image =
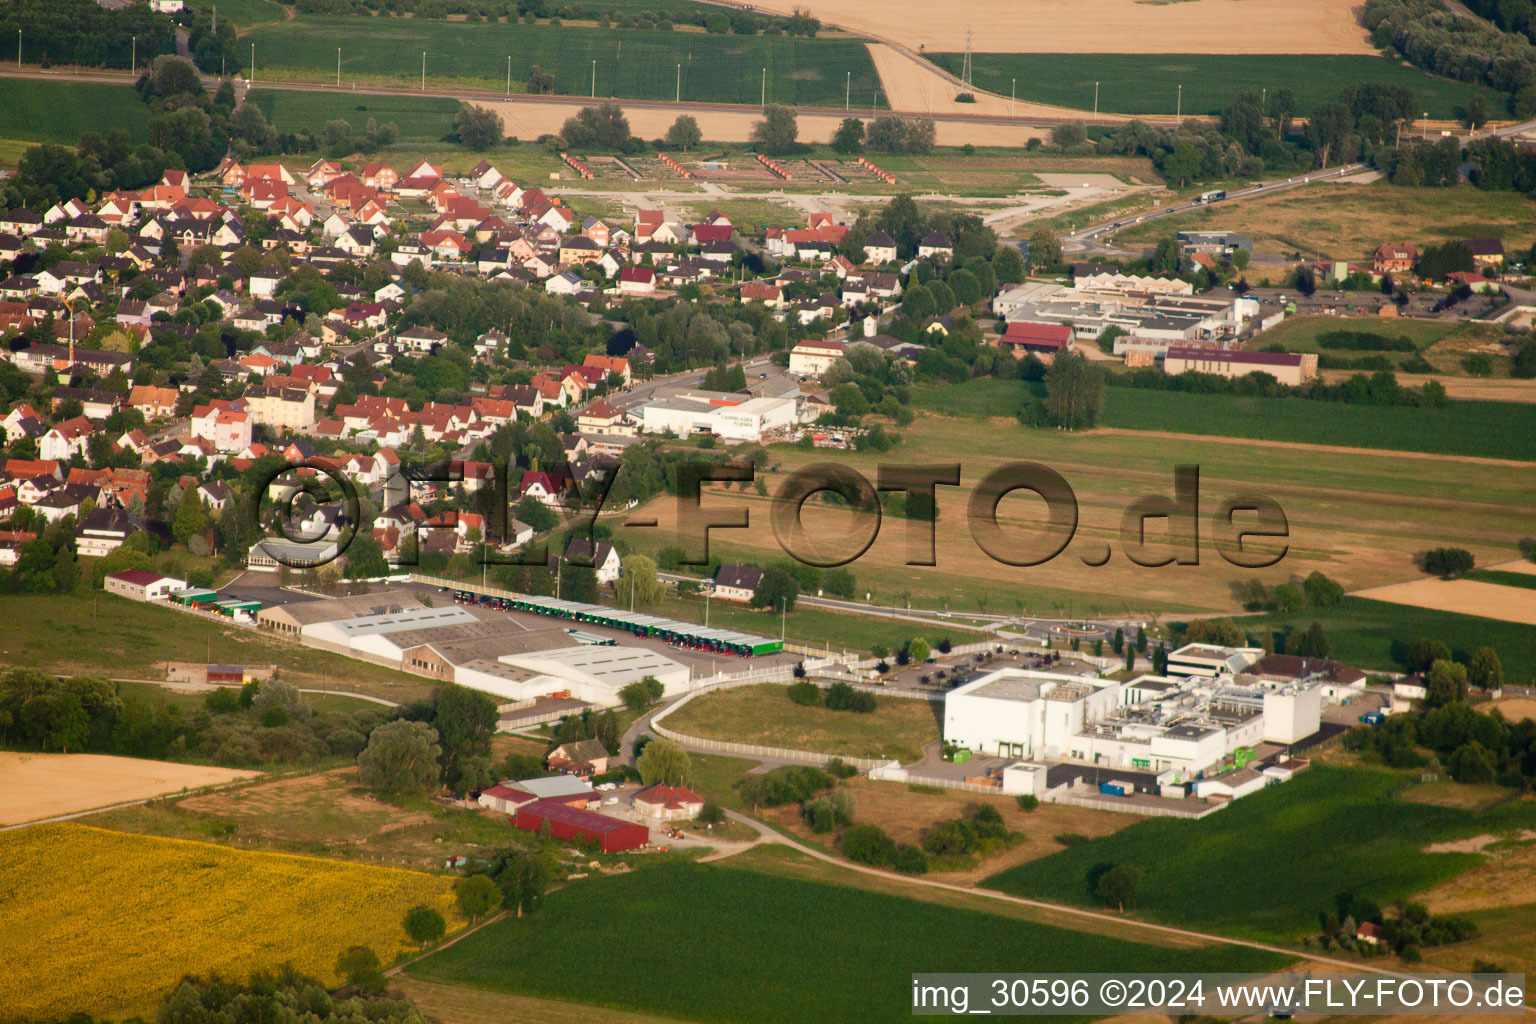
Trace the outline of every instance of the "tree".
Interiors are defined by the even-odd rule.
[[[1290,131],[1292,120],[1298,109],[1298,104],[1292,91],[1288,87],[1275,90],[1267,99],[1267,113],[1275,129],[1277,139],[1283,142]]]
[[[1002,244],[996,249],[992,258],[992,267],[998,284],[1017,284],[1024,282],[1027,272],[1023,258],[1018,249],[1010,244]]]
[[[1037,269],[1042,267],[1059,265],[1064,257],[1063,246],[1058,236],[1047,228],[1041,228],[1032,233],[1028,241],[1029,267]]]
[[[464,793],[481,785],[490,758],[490,740],[496,731],[499,716],[496,703],[486,692],[450,683],[438,690],[432,724],[438,735],[441,753],[442,778],[452,792]]]
[[[1473,785],[1490,783],[1495,780],[1497,764],[1493,753],[1476,741],[1471,741],[1457,748],[1449,757],[1447,767],[1457,783]]]
[[[632,555],[623,560],[623,572],[615,584],[615,593],[619,604],[624,607],[644,607],[657,603],[664,595],[664,586],[658,577],[658,568],[654,560],[644,555]]]
[[[638,712],[646,709],[661,699],[664,694],[664,686],[653,676],[646,676],[642,679],[626,685],[618,690],[618,696],[630,710]]]
[[[502,125],[499,116],[490,109],[463,103],[454,117],[458,141],[467,148],[476,151],[483,151],[499,145],[503,139]]]
[[[1485,125],[1489,119],[1487,103],[1482,95],[1474,95],[1465,105],[1460,112],[1459,121],[1470,130],[1475,131]]]
[[[1455,702],[1464,701],[1467,694],[1468,676],[1467,667],[1455,662],[1441,659],[1434,662],[1425,676],[1426,702],[1432,706],[1442,706]]]
[[[1353,131],[1355,124],[1354,114],[1346,104],[1337,102],[1314,107],[1308,113],[1307,138],[1314,151],[1319,154],[1320,166],[1326,170],[1332,148],[1339,144]]]
[[[1330,645],[1320,622],[1314,621],[1301,633],[1287,643],[1287,653],[1303,657],[1320,658],[1328,658],[1330,651]]]
[[[647,743],[636,762],[636,767],[640,774],[642,783],[647,785],[662,783],[675,786],[682,785],[689,775],[690,760],[687,754],[680,746],[665,738],[656,738]]]
[[[208,530],[209,518],[206,505],[200,494],[195,492],[184,496],[178,507],[172,527],[173,536],[179,543],[188,544],[195,537],[201,537]]]
[[[358,757],[359,778],[364,785],[388,795],[422,791],[435,787],[440,777],[439,760],[442,754],[436,730],[425,723],[400,720],[386,723],[376,727],[370,734],[367,746]]]
[[[477,874],[459,879],[455,884],[455,894],[460,912],[469,920],[473,922],[500,904],[503,895],[489,876]]]
[[[666,144],[670,147],[686,151],[702,141],[702,132],[696,119],[691,115],[684,114],[679,116],[668,129],[665,138]]]
[[[795,113],[791,108],[778,105],[769,105],[764,112],[764,118],[754,124],[751,134],[751,140],[761,152],[771,155],[793,152],[797,145],[798,125]]]
[[[361,992],[374,993],[383,991],[386,985],[378,956],[369,946],[357,945],[350,948],[338,955],[336,969],[349,986]]]
[[[419,945],[424,946],[442,938],[446,930],[446,923],[441,913],[435,909],[424,904],[418,904],[406,913],[403,923],[408,936]]]
[[[863,149],[866,131],[865,124],[861,119],[849,117],[842,120],[832,139],[832,146],[835,151],[842,154],[854,154],[859,152]]]
[[[1343,587],[1319,571],[1313,571],[1303,582],[1302,587],[1308,603],[1315,606],[1326,607],[1337,605],[1344,595]]]
[[[857,862],[878,866],[890,864],[896,855],[896,844],[884,830],[874,824],[857,824],[846,829],[838,841],[838,845],[849,859]]]
[[[1410,672],[1419,673],[1425,672],[1437,661],[1443,660],[1448,661],[1452,659],[1451,651],[1444,643],[1420,636],[1410,647],[1407,654],[1406,667]]]
[[[785,612],[793,610],[800,591],[800,583],[796,578],[781,568],[769,568],[764,573],[763,577],[749,602],[749,607],[758,608],[770,608],[776,611]]]
[[[1301,589],[1291,582],[1287,581],[1276,586],[1271,595],[1271,601],[1276,611],[1287,613],[1294,612],[1303,606],[1304,599]]]
[[[1478,649],[1473,655],[1468,666],[1468,684],[1484,691],[1501,689],[1504,683],[1504,674],[1501,662],[1496,652],[1491,647],[1485,646]]]
[[[1094,885],[1094,896],[1104,906],[1114,906],[1123,913],[1127,904],[1134,904],[1143,873],[1135,866],[1120,864],[1112,867],[1100,875]]]
[[[913,662],[919,664],[924,663],[931,654],[931,646],[923,637],[915,637],[908,643],[908,650]]]
[[[1105,372],[1099,367],[1089,364],[1083,355],[1065,352],[1056,356],[1046,377],[1045,411],[1051,423],[1067,430],[1087,429],[1094,426],[1102,406]]]
[[[1473,555],[1464,549],[1443,547],[1430,550],[1425,554],[1423,562],[1425,572],[1444,578],[1454,578],[1463,575],[1471,570],[1475,565]]]
[[[1166,179],[1181,188],[1196,177],[1199,172],[1201,159],[1200,151],[1188,142],[1179,142],[1164,161],[1161,171]]]
[[[596,105],[582,108],[562,126],[561,133],[568,145],[575,148],[624,149],[631,137],[631,128],[621,107],[616,103],[609,101]]]

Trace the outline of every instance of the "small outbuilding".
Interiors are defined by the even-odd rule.
[[[704,802],[703,798],[685,787],[658,783],[637,792],[633,799],[634,809],[641,815],[663,821],[694,819],[701,813]]]
[[[108,592],[139,601],[147,601],[163,599],[173,592],[186,589],[187,585],[185,581],[142,570],[125,570],[120,572],[109,574],[104,578],[104,589]]]

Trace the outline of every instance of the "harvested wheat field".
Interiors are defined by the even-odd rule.
[[[13,825],[260,776],[259,772],[91,754],[18,753],[0,751],[0,825]]]
[[[1536,402],[1536,380],[1524,380],[1508,378],[1482,378],[1421,374],[1397,373],[1397,381],[1404,387],[1420,387],[1429,380],[1436,380],[1445,387],[1447,396],[1454,399],[1527,403]],[[1358,371],[1348,370],[1326,370],[1320,375],[1327,383],[1337,383],[1347,379]],[[1508,570],[1536,572],[1536,563],[1525,563],[1529,568]]]
[[[1183,0],[1174,3],[1145,0],[973,0],[961,11],[936,12],[931,4],[913,0],[757,0],[758,8],[787,15],[804,6],[825,23],[916,48],[958,52],[966,47],[968,30],[975,30],[971,46],[982,52],[1281,54],[1367,54],[1375,52],[1355,14],[1355,0],[1250,0],[1236,5],[1228,0]]]
[[[1465,614],[1524,624],[1536,625],[1536,591],[1468,580],[1423,579],[1356,592],[1355,596],[1392,603]]]
[[[1536,699],[1528,698],[1512,698],[1496,702],[1494,706],[1508,722],[1517,722],[1528,718],[1536,721]]]
[[[1536,563],[1524,559],[1504,563],[1486,566],[1485,569],[1496,571],[1518,573],[1529,575],[1536,575]]]
[[[1083,116],[1083,111],[1027,101],[1016,101],[979,90],[973,90],[976,103],[961,103],[954,100],[962,90],[953,79],[939,72],[928,62],[915,60],[892,47],[882,44],[870,44],[868,48],[890,108],[897,111],[1000,116],[1075,118]],[[1121,121],[1130,119],[1122,115],[1102,115],[1100,121]]]

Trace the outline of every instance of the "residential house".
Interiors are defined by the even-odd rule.
[[[738,564],[724,564],[718,568],[714,582],[713,597],[746,603],[754,597],[765,571],[757,567]]]

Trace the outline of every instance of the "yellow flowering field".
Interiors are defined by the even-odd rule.
[[[457,913],[450,877],[283,854],[235,850],[199,842],[130,834],[65,823],[22,828],[0,834],[0,1017],[62,1017],[79,1010],[100,1018],[147,1016],[183,975],[212,973],[242,979],[257,971],[291,963],[300,971],[334,984],[337,954],[356,943],[371,946],[386,965],[412,946],[401,923],[407,910],[421,902],[439,909],[453,932],[465,922]]]

